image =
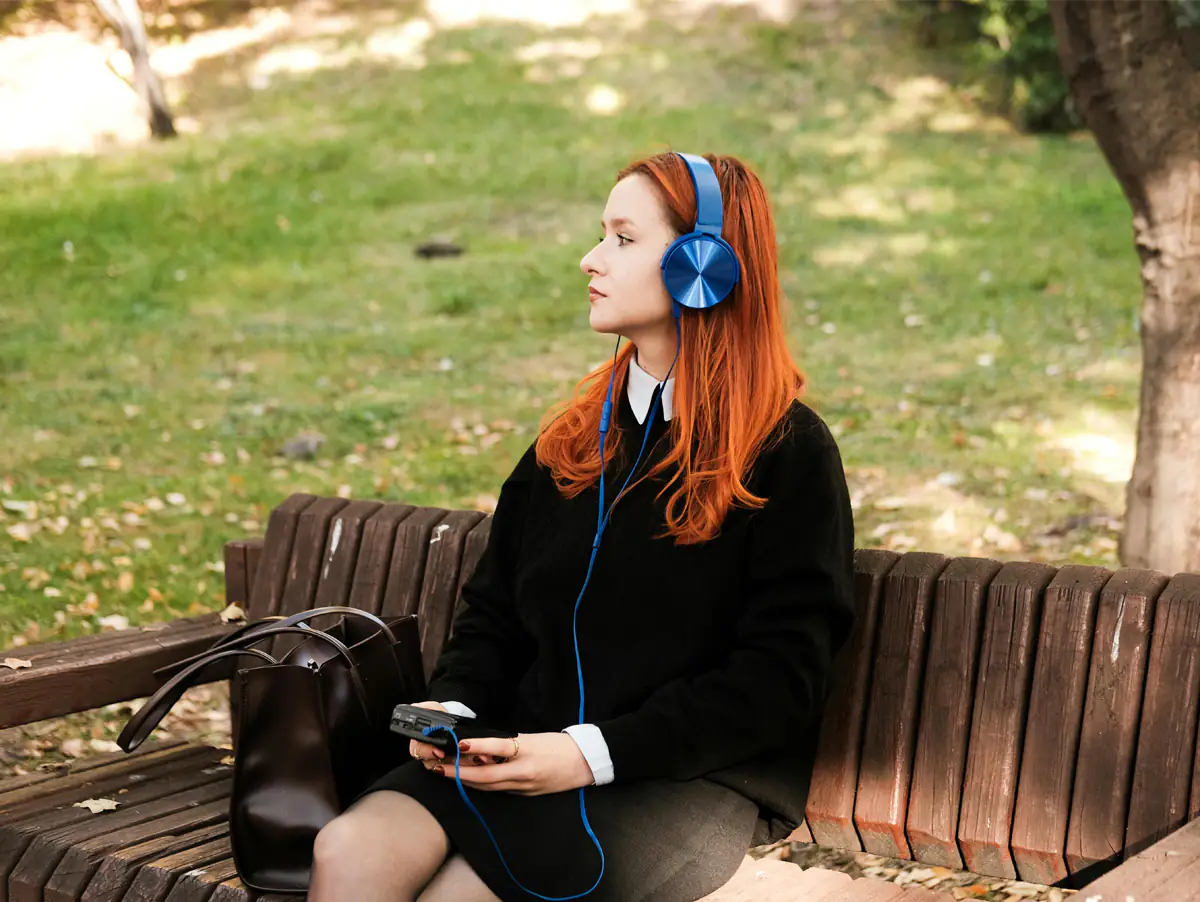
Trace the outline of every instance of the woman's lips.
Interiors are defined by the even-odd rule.
[[[607,296],[593,288],[589,288],[589,299],[591,303],[595,303],[598,299]]]

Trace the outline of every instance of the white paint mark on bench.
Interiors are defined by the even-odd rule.
[[[1123,595],[1119,600],[1118,615],[1117,623],[1114,630],[1114,634],[1110,657],[1111,662],[1115,664],[1118,661],[1120,638],[1121,631],[1125,609],[1125,603],[1126,599]]]
[[[334,522],[332,536],[330,540],[330,547],[329,554],[322,573],[322,580],[327,579],[330,566],[338,548],[343,530],[343,520],[339,517]]]
[[[206,872],[206,868],[197,868],[199,869],[194,869],[187,872],[182,875],[184,877],[196,877],[204,875]]]
[[[450,524],[440,524],[435,528],[434,533],[430,541],[431,545],[440,541],[444,532],[450,529]]]

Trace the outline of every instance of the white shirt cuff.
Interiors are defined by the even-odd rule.
[[[592,772],[595,785],[604,785],[614,781],[614,770],[608,746],[599,727],[593,724],[578,724],[566,727],[563,731],[572,737],[583,754]]]
[[[456,701],[445,701],[440,703],[450,714],[462,717],[475,718],[476,714],[468,706]]]

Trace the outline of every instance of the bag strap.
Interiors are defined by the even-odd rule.
[[[259,633],[273,626],[293,626],[301,624],[312,618],[326,614],[338,613],[357,616],[368,619],[382,630],[393,647],[396,643],[395,635],[383,620],[374,614],[353,607],[339,606],[326,606],[299,612],[286,617],[279,615],[265,617],[252,623],[246,624],[220,639],[206,651],[156,669],[153,674],[161,678],[217,649],[228,647],[250,635]]]
[[[243,648],[218,651],[193,663],[177,674],[157,690],[127,722],[117,740],[118,745],[126,752],[131,752],[144,741],[188,688],[198,682],[202,673],[212,665],[228,658],[248,655],[256,657],[272,665],[278,664],[277,660],[261,649]]]

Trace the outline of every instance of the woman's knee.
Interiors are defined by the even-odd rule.
[[[430,877],[445,860],[449,852],[449,840],[440,825],[428,810],[409,797],[392,791],[380,791],[365,797],[323,827],[316,836],[313,853],[314,864],[318,869],[359,868],[374,858],[394,864],[407,863],[416,870],[427,870]]]

